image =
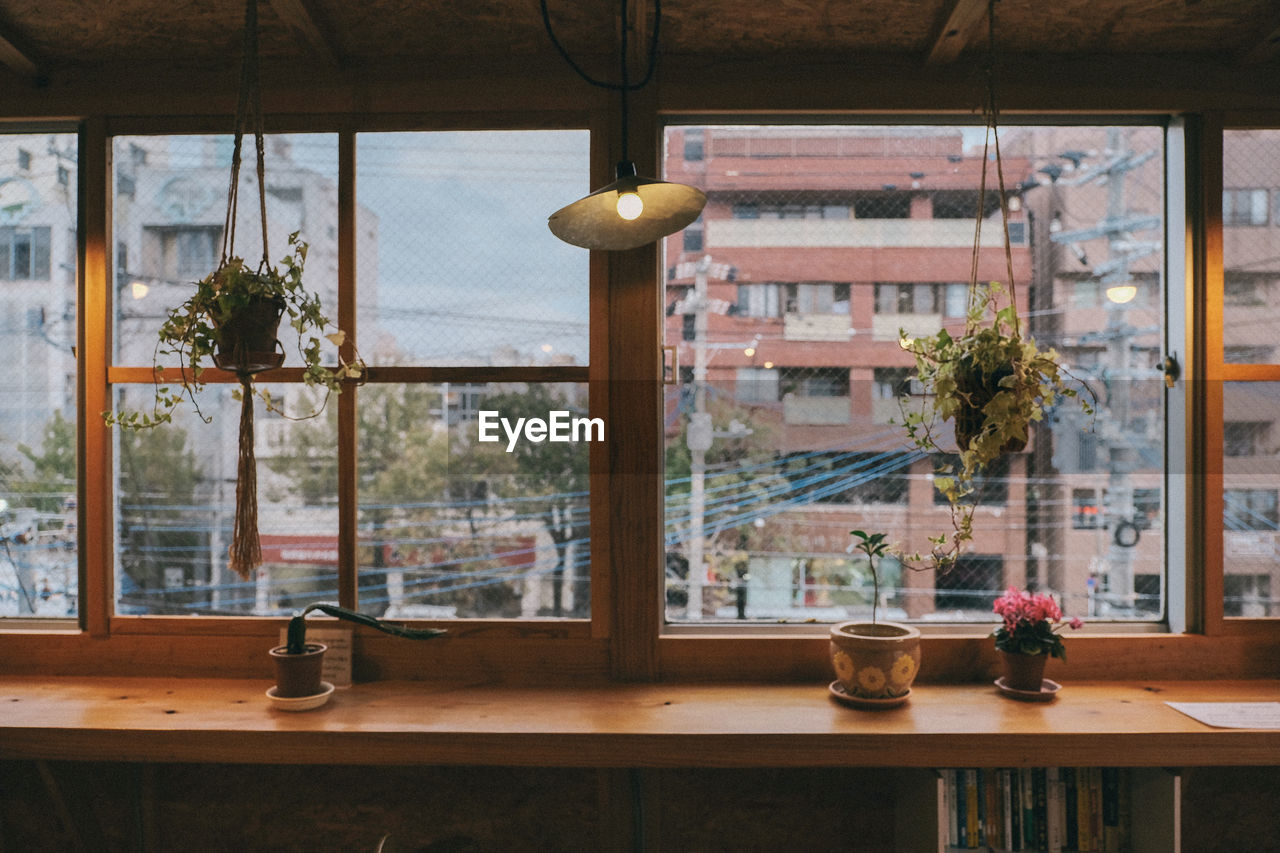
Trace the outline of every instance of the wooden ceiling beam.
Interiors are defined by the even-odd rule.
[[[318,24],[316,18],[308,9],[303,0],[270,0],[271,7],[284,24],[296,34],[304,44],[318,56],[324,65],[337,68],[340,64],[339,53],[332,39],[328,37]]]
[[[980,22],[985,18],[988,4],[987,0],[952,0],[949,11],[944,24],[933,41],[926,60],[927,65],[943,65],[955,61],[963,50],[972,40],[977,32]]]
[[[1280,54],[1280,20],[1273,20],[1270,27],[1265,28],[1267,33],[1266,37],[1242,55],[1239,60],[1239,65],[1256,65],[1264,63],[1273,59]]]
[[[13,43],[4,31],[0,29],[0,65],[5,66],[23,78],[34,79],[39,77],[39,69],[36,63]]]

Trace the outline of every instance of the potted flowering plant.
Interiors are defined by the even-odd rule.
[[[831,685],[831,691],[840,700],[856,707],[875,708],[896,705],[906,701],[920,662],[920,631],[913,627],[892,622],[878,623],[877,618],[880,585],[878,561],[892,551],[885,534],[853,530],[851,534],[855,540],[849,548],[866,554],[873,580],[874,596],[871,622],[855,620],[832,625],[829,636],[829,653],[838,680]]]
[[[1033,593],[1011,587],[994,603],[993,611],[1002,617],[1003,622],[993,633],[996,648],[1001,651],[1005,669],[1004,684],[1013,690],[1039,692],[1042,688],[1044,668],[1049,656],[1066,660],[1065,646],[1060,632],[1065,626],[1076,630],[1084,623],[1077,616],[1064,623],[1062,611],[1056,601],[1049,595]]]

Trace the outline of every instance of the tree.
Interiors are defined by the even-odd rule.
[[[556,563],[552,571],[552,603],[550,616],[564,616],[563,588],[567,568],[573,591],[572,616],[581,617],[589,612],[589,561],[585,558],[585,544],[589,529],[586,492],[588,485],[588,453],[581,442],[517,441],[509,456],[514,457],[514,470],[510,476],[497,482],[499,491],[508,496],[522,498],[521,511],[538,517],[556,549]],[[514,424],[518,418],[539,418],[545,420],[551,411],[569,411],[572,417],[586,417],[586,411],[552,385],[532,384],[525,389],[486,397],[485,406],[500,413],[501,417]],[[567,566],[567,556],[571,547],[575,548],[573,566]]]
[[[142,433],[131,430],[120,430],[118,443],[120,511],[118,522],[122,568],[134,584],[143,591],[165,590],[164,570],[168,568],[181,568],[185,579],[195,580],[208,570],[208,542],[210,523],[206,509],[196,501],[197,488],[204,482],[204,475],[194,452],[188,445],[188,432],[180,427],[168,425]],[[194,592],[163,592],[163,600],[150,594],[142,603],[149,613],[161,609],[160,600],[183,613],[201,597]]]
[[[493,546],[477,528],[481,520],[494,520],[484,500],[490,478],[506,477],[513,463],[490,445],[474,445],[469,438],[470,423],[446,429],[443,421],[448,402],[437,385],[370,385],[357,390],[358,481],[361,524],[366,537],[359,562],[369,569],[360,573],[361,610],[381,614],[390,602],[390,573],[399,570],[406,579],[405,601],[456,606],[459,615],[518,615],[519,597],[507,583],[480,583],[467,575],[498,576],[503,566],[492,556]],[[293,430],[287,451],[263,461],[282,478],[284,488],[315,505],[337,501],[337,415],[331,414]],[[463,524],[470,535],[459,534],[459,524]]]

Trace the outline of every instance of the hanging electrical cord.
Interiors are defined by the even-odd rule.
[[[589,85],[620,93],[621,102],[621,159],[616,166],[614,182],[555,212],[548,218],[548,228],[561,240],[587,249],[606,250],[624,250],[646,245],[682,229],[697,219],[706,203],[706,194],[696,187],[640,177],[629,155],[629,93],[638,90],[650,82],[655,71],[662,5],[656,0],[645,73],[639,82],[631,83],[628,59],[629,31],[627,0],[621,0],[620,81],[616,83],[596,78],[586,73],[570,54],[554,33],[546,0],[539,0],[545,29],[552,43],[573,70]]]

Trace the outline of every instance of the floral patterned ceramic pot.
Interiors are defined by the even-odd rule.
[[[849,698],[876,701],[902,700],[908,694],[920,665],[920,631],[913,627],[891,622],[865,622],[851,621],[834,625],[830,630],[830,654],[837,680]]]

